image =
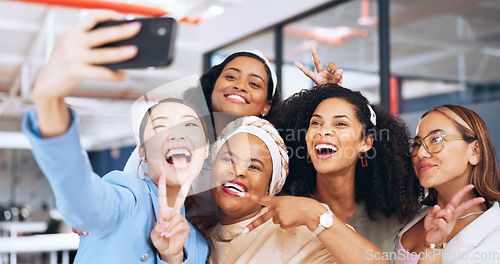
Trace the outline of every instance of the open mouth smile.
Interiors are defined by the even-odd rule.
[[[223,191],[229,195],[235,197],[240,197],[244,196],[247,191],[248,193],[248,187],[242,183],[232,180],[224,182],[221,186]]]
[[[169,166],[176,169],[189,167],[188,166],[192,159],[192,155],[190,151],[186,148],[176,148],[172,149],[168,149],[166,156],[166,161]]]
[[[228,100],[234,103],[247,104],[248,104],[248,102],[244,96],[240,94],[236,93],[229,93],[224,95]]]
[[[331,157],[337,152],[338,148],[334,145],[330,143],[320,143],[315,146],[315,150],[316,156],[320,159],[326,159]]]

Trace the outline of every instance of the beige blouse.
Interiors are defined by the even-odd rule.
[[[209,242],[211,249],[209,263],[217,264],[224,263],[228,264],[237,263],[313,263],[336,263],[335,259],[316,236],[304,226],[286,229],[282,229],[270,220],[247,234],[241,235],[241,232],[254,218],[234,224],[228,225],[222,225],[219,223],[211,230]],[[265,208],[259,214],[264,214]]]

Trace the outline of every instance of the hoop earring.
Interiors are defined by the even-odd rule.
[[[368,167],[368,163],[366,155],[366,152],[364,152],[360,154],[360,158],[362,167]]]

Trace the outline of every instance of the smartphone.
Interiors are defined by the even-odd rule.
[[[174,50],[177,25],[175,19],[168,17],[161,17],[159,18],[145,18],[130,20],[104,22],[97,25],[94,29],[104,27],[118,25],[136,21],[141,22],[142,26],[140,31],[137,35],[130,39],[104,45],[96,48],[105,47],[114,47],[126,45],[134,45],[138,47],[138,52],[137,56],[127,61],[116,63],[102,65],[114,70],[121,69],[131,69],[151,67],[165,67],[172,63],[175,49]]]

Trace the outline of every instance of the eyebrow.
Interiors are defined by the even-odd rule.
[[[264,167],[265,167],[264,163],[260,160],[255,158],[250,159],[251,162],[255,162],[259,163]]]
[[[426,137],[427,136],[434,133],[441,132],[447,132],[441,129],[435,129],[433,130],[428,133],[427,133]],[[420,136],[415,136],[415,138],[420,138]]]
[[[157,120],[167,120],[170,118],[165,116],[164,116],[160,116],[155,118],[151,120],[152,124],[154,122]],[[187,114],[189,115],[184,115],[180,118],[186,119],[187,118],[196,119],[194,120],[199,120],[198,118],[193,115]]]
[[[255,162],[259,163],[264,167],[265,167],[264,163],[260,160],[256,158],[252,158],[251,157],[250,162]],[[232,156],[236,158],[237,159],[238,159],[237,155],[236,155],[232,152],[228,150],[229,151],[225,151],[225,152],[221,154],[223,155],[227,154]]]
[[[249,75],[256,77],[260,79],[264,82],[265,82],[263,78],[259,75],[252,73]],[[240,72],[242,71],[236,68],[234,68],[230,67],[232,68],[227,68],[226,71],[229,70],[233,70],[239,72],[237,73],[242,73]]]
[[[347,118],[349,121],[350,119],[348,116],[344,115],[336,115],[332,117],[332,119],[339,118]],[[324,118],[320,115],[318,114],[313,114],[312,117]]]

